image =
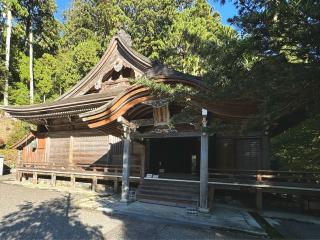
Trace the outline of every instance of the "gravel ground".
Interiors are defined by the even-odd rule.
[[[214,230],[212,229],[189,226],[157,219],[152,217],[140,217],[120,215],[107,215],[102,212],[77,208],[72,204],[74,199],[77,198],[77,194],[73,193],[52,191],[48,190],[27,188],[22,186],[2,183],[0,178],[0,239],[60,239],[147,239],[251,239],[255,238],[249,235],[232,232]]]

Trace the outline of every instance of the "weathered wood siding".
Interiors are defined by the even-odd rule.
[[[255,137],[215,137],[211,139],[210,150],[210,157],[209,166],[210,168],[227,169],[244,169],[249,170],[264,169],[268,169],[269,165],[266,161],[263,156],[266,150],[263,146],[263,138],[259,136]]]
[[[37,147],[35,151],[35,162],[39,162],[44,163],[45,161],[45,152],[46,144],[46,140],[45,136],[40,136],[42,137],[37,138]]]
[[[32,148],[32,141],[27,141],[25,145],[22,150],[21,160],[22,162],[31,163],[44,163],[45,161],[45,152],[46,140],[44,136],[38,136],[40,137],[35,140],[37,143],[37,148],[35,149]]]
[[[37,148],[33,151],[31,141],[27,143],[22,152],[22,162],[29,163],[39,163],[61,165],[63,166],[85,164],[103,164],[122,165],[123,151],[123,143],[121,139],[112,135],[106,135],[104,132],[96,130],[84,130],[80,131],[69,131],[51,132],[37,137]],[[142,158],[144,161],[144,145],[138,143],[132,142],[131,161],[131,165],[140,165]]]
[[[50,137],[50,148],[48,148],[48,157],[47,162],[49,163],[53,163],[59,165],[68,165],[69,161],[69,155],[70,139],[69,141],[70,136],[66,133],[51,133],[47,136]]]
[[[104,164],[108,163],[109,153],[109,136],[103,135],[96,135],[93,133],[89,133],[87,132],[82,134],[76,134],[72,136],[70,145],[74,144],[73,145],[73,149],[70,149],[72,157],[70,161],[76,164],[90,164],[95,163],[100,164]]]

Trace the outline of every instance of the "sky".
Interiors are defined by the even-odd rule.
[[[233,4],[228,1],[223,5],[220,4],[219,1],[215,0],[209,0],[209,2],[213,7],[214,9],[220,13],[223,24],[225,24],[229,25],[227,21],[227,19],[232,17],[236,14],[236,10]],[[58,11],[56,15],[56,16],[61,22],[63,19],[62,14],[64,10],[65,10],[70,6],[71,2],[71,0],[55,0],[57,1]]]

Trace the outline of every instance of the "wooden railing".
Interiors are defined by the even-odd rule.
[[[51,163],[35,162],[31,162],[29,163],[22,163],[18,165],[18,168],[30,168],[34,169],[53,170],[71,171],[76,172],[88,172],[86,171],[94,172],[112,174],[117,175],[121,175],[122,173],[122,165],[100,164],[61,164]],[[130,168],[130,175],[135,176],[140,176],[141,171],[141,167],[138,165],[131,165]]]
[[[253,184],[276,185],[286,186],[309,187],[315,187],[320,188],[320,172],[314,172],[292,171],[283,171],[261,170],[240,170],[218,169],[209,169],[209,180],[213,181],[230,182],[249,183]]]

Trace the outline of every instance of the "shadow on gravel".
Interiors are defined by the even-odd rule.
[[[19,206],[19,210],[3,217],[3,221],[0,222],[0,239],[5,239],[9,240],[14,239],[104,239],[99,227],[92,227],[82,224],[77,216],[77,209],[71,206],[70,195],[63,198],[57,198],[39,205],[35,205],[29,202],[26,202]]]

